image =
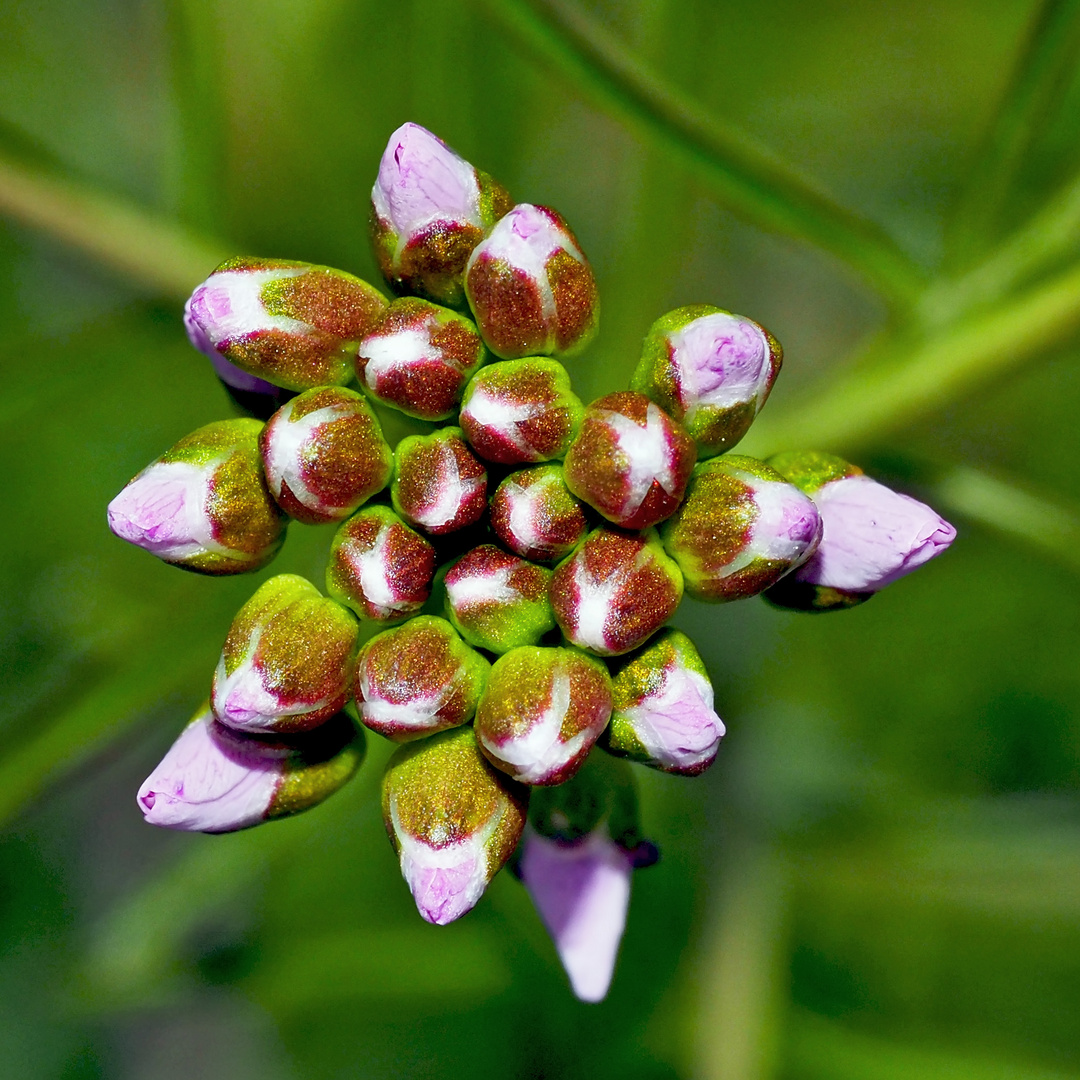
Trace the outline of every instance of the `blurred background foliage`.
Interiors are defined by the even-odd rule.
[[[1080,734],[1078,726],[1080,198],[1080,3],[1069,0],[884,0],[875,4],[658,0],[0,0],[0,425],[6,492],[0,587],[0,1058],[5,1078],[305,1080],[401,1077],[1029,1080],[1080,1076]],[[961,533],[949,555],[851,613],[801,618],[751,601],[720,608],[686,603],[677,619],[705,653],[730,732],[715,768],[697,782],[639,771],[645,821],[665,858],[635,880],[628,930],[611,997],[599,1007],[575,1002],[524,891],[504,874],[469,918],[442,930],[419,921],[381,829],[375,793],[388,746],[372,736],[366,768],[350,788],[306,816],[229,837],[173,835],[142,824],[133,793],[203,696],[231,615],[267,574],[293,570],[319,581],[332,530],[295,526],[274,568],[250,579],[206,580],[169,569],[107,534],[103,507],[130,476],[193,427],[230,414],[229,402],[180,328],[182,298],[226,253],[299,257],[376,277],[366,238],[367,196],[387,135],[407,118],[425,124],[522,198],[559,207],[594,261],[605,307],[599,341],[571,370],[585,399],[625,385],[648,323],[674,305],[710,301],[765,322],[786,346],[786,370],[745,448],[758,454],[806,444],[848,455],[951,516]]]

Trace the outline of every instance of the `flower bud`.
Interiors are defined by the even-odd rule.
[[[729,450],[741,439],[764,404],[781,366],[783,353],[779,342],[764,328],[750,320],[709,305],[693,305],[673,310],[655,322],[645,337],[642,356],[631,383],[633,389],[643,393],[684,424],[697,445],[703,459]]]
[[[832,455],[807,450],[776,455],[768,463],[813,498],[822,522],[822,539],[813,555],[767,599],[779,605],[814,611],[851,607],[943,552],[955,539],[956,529],[928,506],[908,496],[896,492],[864,475],[862,470]]]
[[[466,162],[429,131],[414,123],[406,123],[393,133],[384,152],[372,194],[371,233],[376,256],[383,275],[395,291],[422,295],[439,303],[459,307],[464,303],[462,276],[469,256],[486,231],[513,206],[509,195],[495,180]]]
[[[445,576],[446,606],[449,619],[465,639],[474,646],[498,653],[523,645],[535,645],[545,633],[555,628],[555,622],[548,596],[551,571],[504,552],[494,545],[486,544],[473,549],[460,558]]]
[[[351,376],[357,343],[383,315],[388,302],[376,289],[350,274],[327,267],[285,260],[238,257],[225,261],[194,291],[185,308],[184,321],[192,344],[211,358],[215,353],[250,374],[275,385],[295,390],[346,383]]]
[[[338,387],[321,387],[307,391],[284,404],[268,421],[260,436],[260,449],[270,492],[285,511],[298,520],[310,525],[344,520],[371,496],[386,486],[392,473],[393,456],[375,416],[362,396],[351,390]]]
[[[108,505],[108,524],[113,533],[172,564],[206,574],[232,574],[258,570],[273,559],[284,540],[285,519],[267,489],[258,448],[258,436],[264,425],[253,419],[236,419],[209,424],[180,440],[168,452],[137,475]]]
[[[231,727],[250,732],[295,732],[313,729],[342,708],[347,698],[358,633],[357,621],[348,610],[320,595],[314,586],[298,575],[283,574],[266,581],[236,615],[228,634],[213,680],[212,705],[215,718]]]
[[[339,528],[332,542],[326,577],[327,592],[333,599],[349,608],[360,617],[383,623],[399,622],[418,612],[429,597],[435,570],[435,550],[429,542],[411,529],[388,507],[370,506],[351,517]]]
[[[538,355],[571,356],[583,350],[597,333],[599,314],[599,298],[593,274],[572,232],[558,213],[545,207],[522,203],[508,212],[471,254],[465,273],[465,291],[484,340],[495,354],[506,359]]]
[[[675,512],[683,497],[697,457],[695,443],[681,426],[645,396],[632,392],[618,392],[599,399],[587,407],[581,429],[567,453],[564,466],[567,487],[614,524],[637,531],[659,523]]]
[[[629,765],[602,754],[593,754],[574,778],[560,786],[534,790],[517,870],[554,942],[575,994],[583,1001],[601,1001],[609,987],[626,919],[632,867],[642,864],[638,856],[651,846],[640,838],[636,793]]]
[[[408,297],[393,301],[385,318],[360,342],[356,359],[357,378],[372,398],[411,416],[431,421],[448,419],[456,412],[468,380],[487,359],[489,354],[472,320],[448,309],[418,298]]]
[[[537,357],[494,364],[479,371],[466,388],[459,421],[465,436],[479,455],[487,460],[511,465],[546,461],[564,456],[580,425],[584,410],[579,398],[573,393],[567,371],[558,362]]]
[[[610,718],[611,708],[610,679],[602,663],[575,649],[522,646],[508,652],[495,662],[477,709],[474,727],[481,750],[495,766],[515,778],[533,785],[554,785],[564,783],[578,770]]]
[[[483,465],[468,448],[458,427],[445,427],[426,435],[409,436],[400,442],[395,453],[395,466],[391,495],[394,507],[404,520],[432,535],[441,535],[461,529],[478,521],[486,510],[487,473]]]
[[[728,455],[699,464],[694,470],[683,505],[661,528],[664,546],[683,571],[687,593],[699,599],[721,602],[757,595],[811,556],[821,536],[821,522],[812,500],[772,468],[752,457]]]
[[[523,558],[537,562],[555,562],[567,556],[583,538],[587,528],[584,512],[565,484],[562,466],[546,465],[514,472],[500,483],[491,501],[490,518],[492,529],[504,545]]]
[[[613,718],[604,736],[604,745],[612,753],[627,757],[666,772],[696,776],[709,767],[715,759],[725,727],[713,708],[713,689],[701,659],[690,639],[679,631],[667,630],[658,636],[613,676]]]
[[[409,620],[403,626],[379,633],[364,645],[357,659],[354,693],[362,722],[377,733],[395,741],[408,741],[463,724],[472,718],[490,667],[489,662],[464,642],[445,619],[421,615]]]
[[[523,831],[528,791],[491,767],[480,753],[471,727],[460,727],[402,747],[390,758],[383,782],[383,816],[392,845],[399,856],[401,870],[423,919],[444,926],[472,909],[495,874],[511,855]]]
[[[138,791],[138,803],[148,823],[166,828],[214,833],[234,831],[313,808],[342,787],[354,775],[363,759],[365,746],[362,733],[347,715],[339,712],[316,731],[293,739],[268,738],[237,732],[216,721],[208,703],[201,708]]]
[[[590,533],[574,553],[555,568],[550,593],[556,619],[565,636],[579,647],[603,656],[619,655],[639,647],[675,613],[683,595],[683,579],[677,565],[666,555],[653,529],[641,534],[628,534],[601,527]]]

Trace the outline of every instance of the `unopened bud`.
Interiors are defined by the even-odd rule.
[[[333,539],[326,574],[327,591],[333,599],[349,608],[362,618],[384,623],[398,622],[418,612],[429,597],[435,570],[435,550],[430,543],[410,528],[388,507],[370,506],[351,517],[339,528]]]
[[[470,381],[463,398],[460,421],[465,436],[479,455],[487,460],[511,465],[541,462],[563,457],[580,426],[584,411],[581,401],[572,391],[568,373],[559,362],[537,357],[492,364],[483,369]]]
[[[447,614],[452,623],[470,644],[499,654],[521,645],[535,645],[545,633],[556,627],[548,595],[551,571],[507,553],[490,543],[470,550],[451,567],[445,578]]]
[[[360,394],[342,387],[321,387],[307,391],[286,403],[269,419],[260,437],[260,447],[269,489],[281,507],[294,518],[310,525],[343,520],[389,482],[394,458],[373,412]]]
[[[927,505],[893,490],[863,474],[862,470],[833,455],[808,450],[775,455],[768,463],[813,498],[822,522],[822,538],[815,552],[796,572],[773,589],[767,598],[777,605],[815,611],[851,607],[942,553],[954,541],[956,530]]]
[[[456,413],[468,380],[488,358],[488,352],[475,325],[471,320],[448,309],[415,297],[408,297],[393,301],[386,316],[371,333],[360,342],[356,359],[357,379],[373,398],[408,415],[430,421],[444,420]]]
[[[270,738],[236,732],[215,719],[208,703],[198,712],[138,791],[138,803],[148,824],[180,830],[219,833],[243,829],[271,819],[296,814],[321,803],[350,780],[363,760],[365,746],[362,733],[347,715],[339,712],[316,731],[290,739]]]
[[[445,619],[419,615],[400,627],[378,634],[363,646],[356,662],[355,696],[362,723],[379,734],[396,741],[407,741],[460,725],[472,718],[490,666],[482,656],[467,645]]]
[[[816,548],[821,534],[821,522],[812,500],[777,472],[757,459],[734,454],[701,462],[694,470],[683,505],[660,529],[665,547],[683,572],[687,592],[698,599],[721,602],[757,595],[807,560]]]
[[[282,574],[264,583],[241,609],[229,630],[213,680],[212,704],[215,718],[231,727],[254,732],[297,732],[312,729],[341,709],[347,699],[358,630],[354,615],[338,604],[321,596],[315,587],[298,575]]]
[[[441,535],[461,529],[478,521],[487,509],[487,471],[466,444],[458,427],[446,427],[426,435],[409,436],[400,442],[395,453],[395,468],[391,491],[393,506],[404,520],[432,535]]]
[[[641,359],[632,379],[632,388],[646,395],[683,423],[696,442],[702,459],[730,450],[741,439],[764,404],[781,366],[783,353],[779,342],[764,328],[753,321],[709,305],[693,305],[674,310],[657,320],[646,335]]]
[[[528,792],[490,766],[480,753],[471,727],[460,727],[400,748],[389,760],[383,782],[383,816],[392,845],[399,856],[401,870],[423,919],[442,926],[471,911],[496,873],[512,854],[524,827]]]
[[[464,301],[462,278],[468,257],[486,232],[512,207],[512,199],[494,179],[467,163],[428,130],[411,122],[394,131],[384,152],[372,194],[372,240],[381,271],[395,291],[422,295],[440,303],[460,307]]]
[[[570,490],[609,520],[623,528],[641,530],[659,523],[675,512],[683,497],[698,454],[694,443],[683,427],[643,394],[618,391],[588,405],[580,432],[567,452],[564,466],[566,483]]]
[[[481,749],[497,768],[530,785],[552,785],[564,783],[579,769],[611,716],[611,683],[604,664],[575,649],[525,646],[509,651],[495,662],[478,706],[474,726]]]
[[[576,239],[560,215],[547,207],[521,203],[508,212],[471,254],[465,273],[465,291],[483,337],[494,354],[507,359],[536,355],[569,356],[582,351],[596,335],[599,317],[599,298],[592,271]]]
[[[674,614],[683,596],[683,578],[678,566],[666,555],[654,530],[639,534],[624,533],[600,527],[589,534],[576,551],[554,570],[550,593],[556,619],[565,636],[574,644],[602,656],[619,655],[639,647]]]
[[[283,543],[285,520],[267,488],[257,443],[263,424],[248,418],[210,423],[184,438],[139,474],[108,504],[108,525],[115,534],[174,565],[206,574],[232,574],[258,570],[272,560]]]
[[[713,709],[713,689],[703,662],[690,639],[679,631],[667,630],[652,641],[613,676],[613,718],[604,736],[604,745],[611,752],[667,772],[695,776],[708,768],[715,759],[721,738],[725,732],[724,724]]]
[[[565,484],[562,467],[558,465],[546,465],[514,472],[500,483],[491,501],[490,518],[492,528],[502,543],[521,557],[536,562],[556,562],[568,555],[585,535],[587,528],[584,512]]]
[[[300,391],[314,386],[343,384],[351,378],[356,345],[385,313],[387,301],[374,287],[345,272],[301,262],[238,256],[223,263],[194,291],[185,308],[185,323],[192,345],[209,356],[217,354],[247,372],[277,386]]]

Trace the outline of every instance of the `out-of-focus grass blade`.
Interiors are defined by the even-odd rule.
[[[673,150],[702,172],[718,195],[736,212],[766,229],[799,238],[832,253],[859,273],[893,303],[901,306],[911,304],[923,289],[922,271],[879,228],[851,213],[745,133],[721,121],[670,85],[579,8],[561,0],[479,0],[482,6],[533,53],[554,66],[602,106]]]
[[[1080,328],[1080,266],[1075,266],[1019,296],[920,341],[895,345],[881,358],[831,380],[805,404],[763,411],[739,451],[762,456],[784,449],[806,447],[847,451],[886,439],[896,431],[985,386],[1015,368],[1051,354]]]
[[[107,194],[0,156],[0,213],[46,233],[95,260],[147,292],[185,300],[195,285],[228,254],[224,244],[194,236],[175,224]]]
[[[243,985],[252,998],[277,1016],[319,1010],[338,1001],[375,1002],[397,997],[413,1001],[425,997],[447,1000],[476,1001],[503,991],[510,983],[510,972],[491,935],[471,926],[457,926],[448,931],[424,926],[368,929],[295,938],[264,958]]]
[[[1076,1080],[1080,1074],[1062,1072],[1040,1065],[1003,1061],[999,1056],[961,1049],[949,1049],[897,1041],[867,1035],[800,1009],[791,1016],[788,1032],[788,1060],[784,1075],[796,1080],[954,1080]]]
[[[1073,73],[1080,48],[1080,0],[1045,0],[1035,15],[1029,38],[1021,54],[1001,107],[978,155],[972,164],[968,187],[959,204],[954,233],[956,253],[961,259],[985,245],[988,238],[993,238],[1000,215],[1021,164],[1042,126],[1041,121],[1053,108],[1063,90],[1066,79]]]

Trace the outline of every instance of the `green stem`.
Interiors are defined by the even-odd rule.
[[[228,253],[216,241],[195,237],[180,227],[137,208],[127,202],[0,156],[0,213],[46,233],[102,264],[143,290],[183,301],[193,289]]]
[[[881,229],[848,211],[742,131],[715,118],[700,105],[670,85],[577,7],[561,0],[479,0],[486,10],[536,55],[553,66],[602,107],[676,153],[703,175],[713,190],[734,212],[767,229],[805,241],[828,251],[853,268],[897,307],[909,307],[923,290],[923,274]],[[543,17],[533,8],[542,7]]]
[[[892,346],[893,361],[861,366],[834,380],[806,404],[787,409],[763,413],[739,450],[760,455],[800,446],[849,451],[883,440],[898,430],[1062,345],[1080,325],[1080,266],[1074,265],[1066,272],[999,307],[967,319],[917,344]]]

